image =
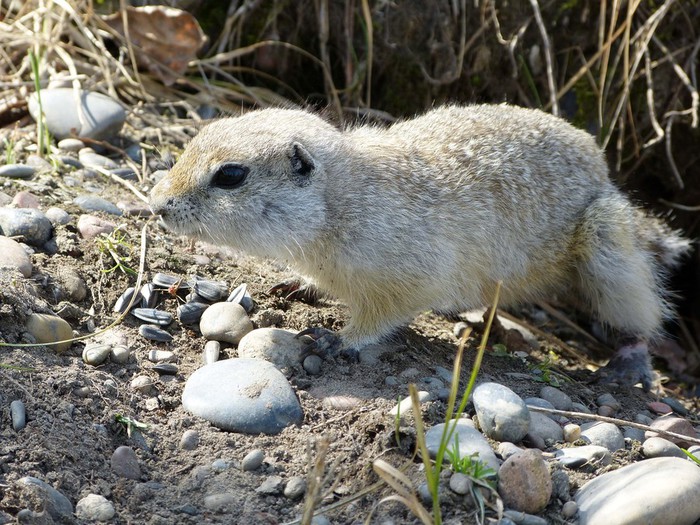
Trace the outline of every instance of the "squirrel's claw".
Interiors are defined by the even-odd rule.
[[[653,380],[653,371],[646,341],[637,341],[636,342],[620,347],[615,354],[610,360],[607,365],[597,371],[597,381],[602,383],[613,384],[621,386],[632,386],[640,382],[644,391],[648,392],[651,388]]]
[[[322,357],[331,356],[341,356],[353,361],[359,361],[359,352],[353,348],[348,348],[344,346],[341,338],[337,333],[327,329],[315,327],[317,328],[308,328],[298,333],[295,337],[298,338],[305,336],[310,336],[313,340],[305,349],[305,353],[312,353]]]
[[[269,294],[283,295],[285,299],[299,301],[309,304],[315,304],[318,300],[318,290],[314,285],[305,283],[298,279],[286,279],[271,287],[267,292]]]

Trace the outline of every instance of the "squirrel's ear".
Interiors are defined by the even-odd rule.
[[[311,182],[310,180],[316,168],[315,161],[307,150],[298,142],[294,142],[292,145],[290,158],[291,168],[290,178],[292,182],[300,186],[306,186]]]

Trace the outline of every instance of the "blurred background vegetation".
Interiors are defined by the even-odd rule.
[[[26,125],[26,94],[33,89],[28,51],[39,57],[42,84],[61,76],[74,85],[116,96],[138,117],[154,126],[164,114],[176,119],[200,120],[254,106],[289,105],[313,108],[339,124],[361,121],[388,122],[445,102],[507,102],[557,113],[595,135],[607,152],[613,178],[639,202],[661,214],[692,237],[697,238],[700,197],[700,149],[698,75],[700,44],[700,0],[240,0],[236,1],[188,0],[164,2],[168,7],[143,6],[146,2],[70,0],[4,0],[0,1],[0,128]],[[698,264],[694,255],[676,285],[687,298],[682,328],[692,345],[700,331],[698,313]],[[177,142],[187,139],[173,127],[162,127]]]

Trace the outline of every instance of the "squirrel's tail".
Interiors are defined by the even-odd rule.
[[[645,244],[649,252],[653,254],[662,271],[668,272],[678,267],[682,261],[683,257],[687,255],[691,248],[691,241],[683,237],[680,231],[673,229],[660,219],[640,209],[636,209],[635,212],[638,216],[635,222],[638,228],[638,238]]]

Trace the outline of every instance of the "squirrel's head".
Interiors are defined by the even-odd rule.
[[[221,119],[205,126],[191,142],[171,170],[150,192],[150,205],[153,213],[160,215],[166,226],[177,233],[203,239],[210,242],[232,246],[253,254],[280,257],[288,256],[303,249],[324,228],[326,209],[323,187],[326,175],[322,161],[326,152],[331,151],[340,131],[316,116],[300,110],[269,109],[251,112],[241,117]]]

